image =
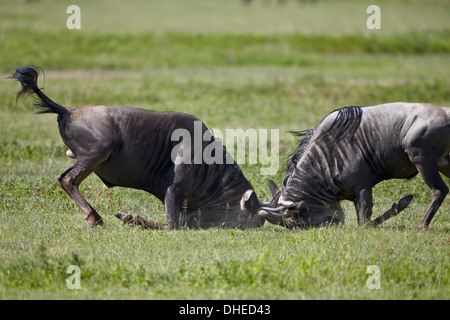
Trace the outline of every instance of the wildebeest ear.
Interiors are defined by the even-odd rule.
[[[256,195],[254,191],[255,190],[249,189],[243,195],[241,199],[241,208],[242,210],[246,210],[250,212],[255,211],[251,209],[253,208],[254,209],[258,207],[258,203],[259,203]]]
[[[273,197],[278,193],[279,189],[275,183],[271,180],[267,178],[266,178],[268,182],[270,191],[271,191]]]

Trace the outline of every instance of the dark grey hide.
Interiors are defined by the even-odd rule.
[[[283,213],[268,221],[290,227],[308,227],[344,221],[344,214],[339,202],[343,200],[354,201],[359,225],[373,224],[377,225],[397,214],[409,205],[412,199],[411,195],[404,197],[383,215],[372,221],[372,188],[379,182],[389,179],[410,179],[419,173],[431,190],[432,202],[418,228],[427,227],[449,191],[440,174],[450,177],[450,109],[429,104],[411,103],[391,103],[368,107],[347,107],[334,111],[322,120],[315,128],[296,133],[303,138],[296,151],[292,154],[280,191],[270,180],[271,189],[274,196],[268,211]]]
[[[194,123],[200,120],[191,115],[175,112],[157,112],[129,107],[90,105],[75,109],[63,107],[50,100],[37,86],[38,67],[25,67],[17,69],[13,76],[23,84],[17,98],[24,94],[35,94],[37,105],[42,110],[38,113],[56,113],[61,138],[70,150],[68,154],[76,159],[74,163],[57,177],[62,187],[73,199],[81,209],[87,222],[91,225],[103,224],[102,218],[83,197],[78,190],[80,183],[93,171],[108,187],[119,186],[144,190],[152,194],[164,203],[168,224],[157,223],[135,215],[125,214],[115,215],[125,222],[131,222],[150,228],[178,228],[182,227],[195,228],[224,227],[236,228],[259,227],[264,224],[266,213],[259,215],[259,209],[263,204],[259,202],[250,182],[246,180],[237,163],[226,164],[227,153],[223,147],[223,164],[216,163],[210,164],[194,164],[194,142],[191,151],[191,163],[174,164],[171,155],[173,148],[181,142],[170,139],[175,129],[186,129],[194,138]],[[201,127],[202,134],[209,130],[202,122]],[[202,150],[212,141],[204,141],[202,146]],[[188,150],[180,150],[178,157]]]

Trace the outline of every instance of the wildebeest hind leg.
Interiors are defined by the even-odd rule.
[[[450,178],[450,155],[443,160],[447,162],[447,164],[445,165],[443,165],[438,168],[440,172],[446,176],[446,177]],[[441,159],[443,159],[442,157]]]
[[[90,226],[103,225],[103,221],[100,215],[96,211],[83,197],[80,193],[78,188],[81,182],[93,171],[96,166],[96,162],[81,162],[76,160],[73,165],[60,174],[57,178],[61,186],[69,195],[76,203],[82,211],[85,219]]]
[[[423,229],[427,227],[433,218],[435,214],[441,205],[449,191],[449,189],[441,177],[436,167],[435,172],[429,172],[422,168],[418,168],[418,169],[427,185],[430,187],[432,195],[432,201],[423,219],[419,225],[419,229]]]
[[[443,170],[445,175],[445,167],[438,168],[438,159],[431,156],[433,153],[429,150],[423,150],[417,151],[413,150],[409,152],[408,151],[411,161],[415,164],[418,171],[427,185],[428,185],[431,190],[432,196],[432,201],[424,217],[417,228],[422,229],[427,228],[435,214],[441,205],[449,191],[449,189],[443,180],[439,173],[439,169]]]

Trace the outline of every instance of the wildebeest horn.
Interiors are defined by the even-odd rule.
[[[284,217],[283,213],[278,213],[281,211],[286,208],[282,206],[274,208],[270,207],[261,207],[258,213],[259,216],[264,218],[265,219],[269,222],[273,224],[279,225],[283,223]]]
[[[278,215],[282,216],[284,214],[279,214],[279,212],[284,210],[285,208],[284,206],[280,206],[278,207],[273,208],[271,207],[261,207],[260,210],[262,210],[268,213],[275,214],[273,215]]]
[[[280,219],[283,217],[283,213],[278,213],[284,209],[285,208],[281,206],[281,207],[274,208],[268,207],[261,207],[258,213],[261,217],[272,218]]]
[[[270,191],[271,191],[273,197],[275,197],[275,196],[279,191],[279,189],[277,185],[271,180],[267,178],[266,178],[268,182]]]

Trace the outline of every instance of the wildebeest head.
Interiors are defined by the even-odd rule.
[[[268,179],[270,189],[273,195],[273,199],[269,206],[262,207],[260,211],[260,215],[264,214],[261,212],[266,212],[266,220],[270,223],[280,225],[289,228],[305,228],[342,222],[344,221],[344,213],[338,202],[327,204],[322,203],[309,199],[305,199],[293,201],[289,199],[289,192],[283,188],[279,189],[274,182]]]
[[[254,227],[257,226],[261,226],[264,224],[267,215],[265,211],[261,210],[263,206],[269,204],[264,204],[259,201],[253,189],[251,189],[246,191],[243,195],[241,199],[240,205],[242,213],[243,216],[248,215],[249,224]]]
[[[285,175],[282,181],[281,188],[278,188],[274,182],[269,180],[269,187],[273,196],[270,206],[261,208],[272,215],[267,218],[269,222],[292,228],[295,227],[304,228],[344,222],[344,213],[339,203],[339,199],[330,198],[329,184],[324,180],[328,175],[326,170],[315,162],[315,157],[302,158],[308,151],[319,125],[311,129],[297,132],[290,132],[294,135],[301,138],[301,140],[296,150],[291,154]],[[357,124],[361,116],[358,109],[347,109],[353,112],[344,122],[340,120],[344,117],[339,112],[337,118],[333,124],[334,129],[330,132],[326,132],[321,136],[323,144],[329,149],[333,148],[333,141],[352,133],[357,128],[352,126],[352,119],[356,119]],[[314,174],[317,172],[323,172],[320,174]],[[350,129],[347,123],[350,122]],[[329,135],[333,132],[333,136]]]

